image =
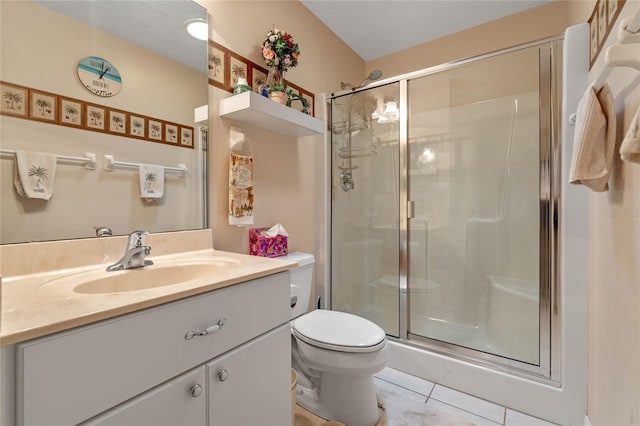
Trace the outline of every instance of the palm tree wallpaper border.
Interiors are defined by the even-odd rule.
[[[43,123],[64,126],[86,131],[100,132],[122,137],[126,137],[190,149],[194,149],[193,139],[194,127],[105,106],[8,82],[0,81],[0,115],[36,121]]]
[[[265,84],[268,71],[267,69],[228,49],[212,40],[208,40],[208,83],[225,91],[233,93],[233,87],[239,76],[240,77],[246,78],[255,93],[259,93],[259,86]],[[315,117],[315,107],[314,105],[315,95],[311,92],[285,79],[287,88],[292,89],[295,93],[304,98],[312,106],[311,115]],[[302,106],[297,103],[294,109],[301,111]]]

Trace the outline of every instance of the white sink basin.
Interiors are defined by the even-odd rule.
[[[239,265],[238,260],[222,258],[221,259],[201,261],[187,261],[173,262],[165,261],[141,268],[109,272],[102,269],[83,272],[55,279],[46,283],[46,285],[62,285],[72,288],[75,293],[84,294],[99,294],[128,292],[144,290],[179,284],[195,280],[204,279],[223,273],[233,267]]]

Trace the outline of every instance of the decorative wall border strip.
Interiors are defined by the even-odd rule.
[[[595,5],[592,13],[588,21],[590,28],[590,56],[589,69],[591,69],[596,61],[612,28],[621,12],[626,0],[598,0]]]
[[[266,85],[266,81],[268,73],[267,69],[228,49],[212,40],[208,40],[208,76],[209,84],[232,93],[238,77],[244,77],[252,88],[254,92],[259,93],[259,86],[262,84]],[[315,97],[313,93],[285,79],[287,88],[292,90],[294,94],[304,98],[310,103],[312,114],[310,115],[315,116],[315,107],[314,103]],[[301,103],[297,102],[292,104],[292,108],[301,111],[302,107]]]
[[[0,80],[0,115],[8,116],[47,123],[141,140],[192,149],[194,148],[194,128],[192,127],[102,105],[7,82]]]

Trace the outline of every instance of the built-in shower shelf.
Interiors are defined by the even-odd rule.
[[[321,134],[323,130],[323,121],[276,102],[268,98],[249,91],[226,98],[220,101],[219,108],[219,117],[231,119],[282,134],[297,137]]]

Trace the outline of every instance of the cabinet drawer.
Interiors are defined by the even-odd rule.
[[[162,426],[206,426],[206,380],[205,367],[201,366],[153,389],[82,424],[82,426],[141,426],[145,425]]]
[[[32,425],[76,424],[98,414],[253,338],[287,322],[289,318],[289,272],[284,272],[197,296],[21,344],[17,348],[17,411],[19,424]],[[185,338],[189,331],[204,330],[224,318],[226,322],[220,329],[204,336]]]

